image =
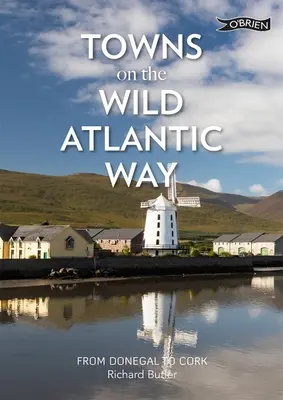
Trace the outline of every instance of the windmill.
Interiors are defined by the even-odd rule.
[[[177,330],[175,326],[176,306],[176,293],[167,294],[157,293],[153,292],[142,296],[143,329],[137,331],[137,338],[152,342],[155,347],[159,347],[163,341],[163,350],[161,368],[167,377],[171,367],[170,359],[171,361],[173,357],[174,344],[190,347],[196,347],[198,338],[198,333],[195,331],[183,331]]]
[[[170,252],[176,254],[178,250],[178,241],[177,208],[180,207],[200,207],[200,197],[178,197],[177,193],[176,175],[175,171],[171,175],[168,190],[168,200],[162,194],[156,199],[152,199],[141,203],[141,208],[147,208],[144,232],[144,242],[143,249],[151,255],[156,256]],[[168,164],[168,168],[172,165]]]

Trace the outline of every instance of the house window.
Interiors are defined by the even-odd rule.
[[[40,249],[41,247],[41,242],[39,240],[37,243],[37,248]]]
[[[23,254],[21,253],[23,253],[22,250],[19,250],[19,259],[20,257],[21,259]]]
[[[11,253],[11,258],[14,258],[14,250],[12,248]]]
[[[65,241],[66,250],[67,249],[74,249],[75,241],[70,235]]]
[[[11,241],[11,248],[14,248],[14,243],[15,242]]]
[[[157,228],[160,228],[160,222],[157,223]]]
[[[160,231],[157,231],[157,237],[161,236],[160,235]]]
[[[159,213],[157,217],[158,221],[160,221],[160,215]]]
[[[40,259],[41,257],[41,250],[38,250],[37,253],[37,258]]]
[[[127,244],[127,240],[125,240],[124,243]]]
[[[156,245],[159,245],[159,239],[156,240]]]
[[[22,243],[23,242],[19,241],[19,246],[20,250],[22,247]]]

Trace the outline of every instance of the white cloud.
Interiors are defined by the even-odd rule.
[[[198,186],[212,191],[215,192],[222,192],[222,186],[219,180],[217,179],[211,179],[204,183],[201,183],[194,180],[192,180],[188,182],[187,183],[194,186]]]
[[[266,194],[266,189],[260,184],[254,184],[249,187],[250,194],[251,193],[261,195]]]
[[[217,0],[176,0],[171,2],[143,0],[102,1],[98,0],[69,0],[63,5],[54,7],[50,14],[54,19],[53,28],[35,35],[30,54],[37,59],[36,67],[43,66],[46,70],[64,79],[90,78],[78,91],[77,98],[80,102],[90,102],[99,113],[102,109],[93,102],[101,105],[97,96],[97,88],[124,90],[128,85],[118,83],[115,76],[119,69],[141,69],[150,64],[161,69],[158,65],[159,56],[154,61],[145,56],[135,61],[130,53],[122,59],[113,62],[101,57],[94,60],[87,60],[87,43],[80,38],[81,33],[89,33],[98,32],[102,34],[117,33],[124,35],[132,32],[137,38],[142,34],[149,35],[163,31],[164,27],[174,26],[180,14],[196,15],[207,23],[207,17],[217,25],[215,17],[215,10],[221,10],[221,16],[248,15],[255,18],[267,18],[272,15],[272,28],[270,32],[258,32],[244,31],[234,32],[234,43],[212,51],[204,51],[203,56],[198,61],[174,59],[166,68],[168,77],[165,82],[156,82],[151,85],[151,97],[157,101],[163,88],[169,88],[180,92],[184,99],[184,110],[175,116],[157,118],[154,125],[157,130],[162,125],[196,125],[201,129],[215,124],[223,128],[221,135],[211,135],[210,144],[215,145],[222,144],[224,153],[238,153],[240,162],[273,164],[283,166],[282,156],[278,151],[283,145],[281,118],[283,103],[283,53],[280,49],[283,32],[283,2],[278,0],[250,0],[237,2]],[[189,133],[183,140],[183,146],[191,146],[191,138]],[[138,82],[136,88],[149,88]],[[8,5],[8,1],[0,0],[0,9],[2,4]],[[136,85],[132,81],[128,86],[132,88]],[[235,10],[235,3],[242,7]],[[215,35],[226,35],[215,31]]]
[[[134,65],[138,68],[141,64],[141,60],[134,61],[132,56],[128,55],[114,62],[101,55],[98,50],[95,60],[88,60],[87,40],[81,40],[81,33],[98,33],[104,35],[115,33],[126,37],[130,32],[138,38],[145,34],[150,34],[162,31],[163,26],[173,21],[175,15],[167,11],[167,6],[156,1],[124,0],[117,1],[113,0],[106,2],[98,0],[91,1],[87,0],[69,0],[68,5],[57,7],[50,13],[57,22],[57,28],[41,33],[35,37],[34,44],[31,49],[31,55],[39,57],[46,65],[46,69],[64,79],[85,78],[100,78],[115,77],[117,72],[121,69],[129,69]],[[149,65],[150,58],[143,60],[143,64]]]
[[[0,0],[0,14],[15,17],[21,17],[21,18],[25,17],[29,17],[35,14],[36,13],[36,9],[27,1],[9,0]]]

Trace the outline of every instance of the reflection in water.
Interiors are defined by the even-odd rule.
[[[9,316],[13,315],[17,318],[24,315],[31,316],[36,320],[40,318],[48,316],[48,303],[49,299],[47,298],[26,299],[26,298],[22,299],[14,298],[15,299],[4,300],[0,300],[0,312],[6,312]]]
[[[218,313],[219,307],[217,302],[213,300],[212,300],[208,303],[204,303],[204,304],[201,308],[201,313],[202,315],[205,319],[207,323],[212,323],[212,324],[216,322],[218,318]]]
[[[191,347],[195,347],[197,343],[197,331],[192,331],[188,332],[179,330],[175,328],[176,308],[176,294],[174,293],[167,295],[160,293],[150,293],[142,296],[143,329],[137,331],[137,337],[141,339],[152,341],[154,346],[157,347],[163,342],[162,369],[167,377],[171,366],[171,357],[173,357],[173,352],[174,344],[177,344]]]
[[[275,288],[274,285],[274,277],[253,277],[251,286],[253,288],[265,291],[273,292]]]
[[[2,339],[1,360],[5,366],[0,375],[1,398],[9,400],[19,399],[28,400],[39,398],[43,400],[70,400],[166,399],[213,400],[282,399],[283,389],[282,381],[283,363],[282,351],[283,315],[283,277],[259,277],[239,279],[186,281],[163,283],[112,283],[97,285],[77,284],[70,290],[64,286],[5,289],[0,289],[0,335]],[[136,371],[151,369],[176,372],[176,378],[168,380],[162,379],[124,380],[107,379],[108,364],[94,367],[78,367],[76,361],[79,356],[108,358],[113,357],[156,357],[159,362],[157,367],[112,366],[115,370]],[[194,357],[207,358],[208,366],[181,365],[180,360]],[[176,360],[175,365],[166,362],[171,356]]]

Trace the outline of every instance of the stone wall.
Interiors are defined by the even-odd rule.
[[[253,266],[261,266],[270,265],[283,266],[283,256],[249,257],[222,258],[199,257],[186,258],[172,257],[144,257],[118,256],[112,257],[100,258],[96,260],[96,268],[102,272],[111,269],[114,276],[148,276],[155,275],[159,276],[189,274],[193,274],[246,273],[253,272]],[[0,279],[15,279],[46,278],[52,269],[58,270],[61,268],[75,268],[80,270],[83,278],[93,275],[95,267],[94,259],[88,258],[59,258],[57,259],[24,259],[20,260],[10,259],[4,259],[0,260]]]
[[[36,279],[47,278],[52,269],[58,270],[62,268],[75,268],[80,270],[83,277],[89,277],[93,271],[94,267],[94,259],[90,258],[58,258],[54,259],[0,259],[0,279],[30,279],[34,278]]]

